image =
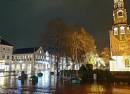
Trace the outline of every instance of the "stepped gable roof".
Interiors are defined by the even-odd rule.
[[[10,44],[8,41],[1,39],[0,40],[0,45],[5,45],[12,46],[14,45]]]
[[[33,48],[23,48],[15,49],[13,53],[14,54],[29,54],[33,53],[39,49],[41,47],[35,47]]]

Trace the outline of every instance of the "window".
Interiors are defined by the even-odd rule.
[[[26,59],[27,58],[25,54],[24,58]]]
[[[9,56],[7,56],[7,59],[9,59]]]
[[[9,47],[7,50],[10,51]]]
[[[114,29],[114,35],[118,35],[118,28],[116,26]]]
[[[5,56],[3,54],[2,59],[5,59]]]
[[[41,54],[42,52],[40,49],[39,53]]]
[[[121,34],[125,34],[125,27],[123,26],[120,27]]]
[[[130,27],[127,27],[127,31],[129,35],[130,33]]]
[[[126,59],[125,62],[125,67],[128,68],[130,67],[130,64],[129,59]]]

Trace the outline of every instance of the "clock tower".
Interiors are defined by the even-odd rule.
[[[110,70],[113,71],[130,71],[130,62],[129,64],[130,58],[130,28],[128,24],[127,23],[127,13],[125,7],[124,0],[114,0],[114,4],[113,17],[113,23],[112,30],[109,32],[110,36],[110,47],[111,57],[113,60],[113,64],[111,60],[110,62]]]
[[[114,24],[127,24],[127,13],[125,8],[124,7],[124,1],[122,0],[114,0],[114,9],[113,14]]]

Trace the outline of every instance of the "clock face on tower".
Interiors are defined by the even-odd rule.
[[[118,16],[123,16],[123,11],[119,10],[121,11],[118,11],[118,14],[117,12]]]
[[[121,12],[118,13],[119,16],[123,16],[123,13]]]

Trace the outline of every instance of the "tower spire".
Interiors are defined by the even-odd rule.
[[[127,24],[127,14],[126,10],[124,6],[124,0],[114,0],[114,11],[113,12],[114,24]]]

